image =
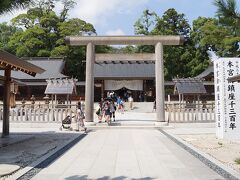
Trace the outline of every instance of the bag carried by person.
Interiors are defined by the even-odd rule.
[[[98,115],[99,116],[101,111],[100,108],[96,111],[97,116]]]

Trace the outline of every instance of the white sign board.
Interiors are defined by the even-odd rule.
[[[215,93],[215,105],[216,127],[216,134],[218,138],[222,138],[232,140],[240,140],[240,83],[235,82],[230,84],[227,79],[236,75],[240,74],[240,67],[239,69],[240,62],[240,58],[220,58],[214,60],[214,71]]]

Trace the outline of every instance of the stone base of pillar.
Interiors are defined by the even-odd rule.
[[[154,123],[156,127],[164,127],[169,126],[169,123],[167,122],[160,122],[158,121]]]
[[[89,126],[96,126],[96,122],[86,122],[85,120],[84,124],[86,124],[84,125],[88,127]]]

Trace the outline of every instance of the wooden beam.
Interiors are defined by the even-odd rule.
[[[37,66],[26,61],[22,60],[15,56],[9,53],[2,50],[0,50],[0,63],[7,68],[8,67],[12,68],[10,69],[16,69],[14,68],[21,69],[22,69],[23,72],[28,71],[29,74],[35,76],[36,73],[40,73],[40,74],[44,72],[45,70]]]
[[[145,64],[149,64],[150,60],[148,63],[148,61],[144,61]]]
[[[4,73],[5,79],[4,84],[4,88],[3,105],[3,126],[2,137],[10,136],[9,135],[9,118],[10,102],[10,91],[11,75],[11,70],[10,68],[6,68]]]

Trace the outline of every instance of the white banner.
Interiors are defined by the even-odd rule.
[[[118,90],[124,87],[130,90],[137,90],[142,91],[143,89],[143,80],[104,80],[104,84],[105,90]]]
[[[217,137],[222,138],[233,140],[240,140],[240,88],[240,84],[236,82],[234,83],[229,83],[227,79],[234,76],[239,74],[240,68],[239,69],[240,58],[220,58],[215,60],[214,61],[215,95],[215,103],[216,125],[216,133]]]

